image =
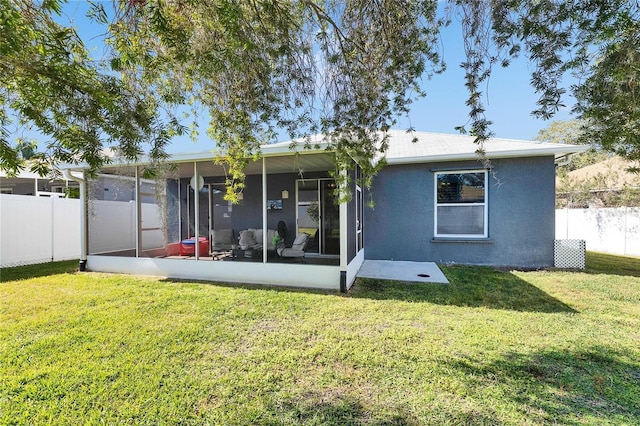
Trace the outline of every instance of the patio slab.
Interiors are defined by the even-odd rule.
[[[417,283],[439,283],[448,284],[449,282],[436,263],[432,262],[389,261],[387,260],[365,260],[356,277],[399,281]]]

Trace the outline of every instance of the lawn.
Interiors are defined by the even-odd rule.
[[[442,267],[451,285],[408,284],[361,279],[348,295],[162,280],[145,277],[75,272],[75,261],[2,270],[0,282],[0,424],[120,424],[357,425],[490,424],[513,425],[540,424],[640,424],[640,260],[589,253],[586,272],[510,272],[478,267]]]

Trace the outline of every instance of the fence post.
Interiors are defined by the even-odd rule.
[[[55,236],[56,238],[55,231],[55,203],[54,199],[58,197],[50,196],[50,201],[51,199],[50,206],[51,212],[50,216],[51,228],[51,262],[55,262]]]

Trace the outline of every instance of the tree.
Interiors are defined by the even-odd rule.
[[[23,139],[17,141],[16,145],[16,149],[20,157],[24,160],[29,160],[35,157],[37,150],[38,145],[37,142],[33,140],[29,141]]]
[[[571,171],[605,160],[610,154],[606,152],[597,144],[592,141],[585,141],[583,138],[583,132],[584,124],[578,120],[560,121],[552,121],[548,127],[539,131],[536,137],[536,140],[547,142],[565,144],[578,144],[587,142],[591,147],[588,151],[572,155],[571,161],[567,164],[558,167],[558,173],[562,176]]]
[[[113,67],[122,72],[127,81],[154,95],[157,103],[174,107],[191,106],[194,117],[203,109],[210,117],[208,133],[225,155],[217,159],[229,167],[227,199],[235,200],[244,183],[244,168],[261,144],[270,142],[277,128],[285,128],[292,139],[303,138],[315,133],[323,133],[336,153],[337,170],[349,167],[354,158],[366,176],[372,176],[384,163],[375,164],[371,161],[378,153],[386,151],[386,136],[377,132],[394,126],[397,115],[407,113],[415,93],[421,93],[418,81],[425,74],[442,71],[437,45],[438,23],[435,2],[394,0],[383,2],[356,0],[348,2],[302,0],[281,2],[259,0],[245,1],[226,1],[212,2],[170,2],[150,1],[121,4],[109,28],[110,36],[108,42],[114,49]],[[100,9],[96,14],[106,18],[107,12]],[[336,180],[346,179],[336,172]]]
[[[3,28],[0,45],[3,58],[0,91],[5,107],[0,118],[4,133],[0,142],[1,166],[16,169],[17,158],[7,139],[6,125],[10,112],[31,123],[53,138],[48,148],[52,158],[68,161],[86,161],[94,169],[106,160],[100,148],[115,144],[127,158],[136,158],[144,141],[152,138],[151,157],[162,159],[163,147],[174,133],[183,131],[177,120],[188,109],[192,116],[209,115],[208,133],[225,154],[217,159],[229,167],[227,198],[233,200],[244,184],[243,168],[262,143],[270,142],[275,129],[286,128],[292,138],[304,138],[314,133],[323,133],[336,153],[338,170],[354,160],[362,167],[367,183],[384,163],[371,161],[387,148],[384,131],[395,125],[398,116],[407,113],[415,96],[423,96],[419,79],[444,70],[440,55],[439,30],[456,17],[461,20],[465,45],[465,84],[469,92],[470,132],[480,144],[491,136],[491,121],[485,115],[483,89],[495,66],[507,66],[516,56],[525,55],[532,65],[531,83],[540,95],[533,115],[549,119],[562,105],[566,90],[560,81],[567,72],[579,73],[582,83],[571,89],[578,100],[575,110],[588,126],[582,129],[604,147],[634,159],[640,155],[640,140],[637,93],[640,21],[639,3],[622,0],[594,1],[450,0],[443,20],[437,14],[436,0],[339,1],[335,0],[228,0],[206,1],[174,0],[113,0],[113,11],[97,1],[91,13],[97,23],[108,24],[106,42],[112,49],[108,68],[89,61],[83,44],[71,28],[58,24],[52,17],[60,12],[61,0],[0,0]],[[193,124],[191,134],[201,131]]]
[[[161,158],[162,147],[169,139],[166,134],[167,126],[159,122],[155,109],[142,92],[133,91],[116,76],[112,75],[90,60],[84,44],[73,29],[57,23],[54,18],[61,10],[62,0],[48,0],[40,2],[25,0],[0,0],[0,21],[2,25],[0,33],[0,99],[0,166],[11,174],[15,174],[25,167],[25,159],[20,156],[23,147],[19,137],[12,147],[9,127],[33,126],[49,139],[45,152],[32,153],[31,168],[44,176],[55,162],[86,162],[94,171],[108,160],[102,149],[113,144],[124,157],[134,159],[141,153],[141,144],[151,138],[151,153]]]
[[[578,103],[576,109],[585,121],[583,128],[582,140],[596,140],[605,149],[632,160],[640,160],[640,26],[637,15],[627,18],[634,21],[623,26],[617,40],[601,47],[597,60],[584,84],[576,88]],[[636,8],[639,2],[635,2]]]
[[[563,106],[563,97],[567,91],[562,85],[562,77],[570,71],[585,82],[570,88],[579,101],[574,110],[585,125],[582,130],[586,139],[594,140],[606,148],[631,156],[640,154],[640,133],[631,131],[639,126],[638,102],[635,96],[639,72],[637,65],[640,46],[638,39],[640,32],[640,5],[636,1],[618,0],[596,1],[555,1],[551,0],[531,1],[503,0],[490,2],[479,0],[466,1],[458,0],[451,7],[461,11],[467,61],[463,63],[470,95],[467,103],[471,107],[472,129],[483,140],[491,135],[487,121],[483,120],[483,98],[480,90],[481,84],[489,79],[494,65],[508,66],[511,60],[521,54],[525,54],[533,67],[531,84],[540,95],[536,109],[531,113],[536,117],[549,119]],[[589,129],[601,129],[597,136],[589,133]],[[619,120],[612,123],[611,116],[616,115]],[[624,130],[615,132],[621,124]]]

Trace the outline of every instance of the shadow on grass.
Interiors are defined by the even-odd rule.
[[[425,424],[424,420],[417,417],[412,411],[413,407],[400,401],[382,407],[372,408],[370,403],[365,407],[361,401],[363,395],[345,395],[338,391],[330,389],[325,393],[320,390],[283,400],[275,399],[267,403],[264,417],[256,420],[256,424],[282,424],[343,425],[364,425],[381,426],[385,425],[416,426]],[[496,424],[494,417],[481,413],[476,410],[470,411],[459,410],[459,411],[443,414],[438,412],[435,416],[444,423],[453,424]],[[439,422],[429,424],[441,424]]]
[[[68,261],[51,262],[45,263],[13,267],[3,268],[0,269],[0,282],[5,282],[17,280],[21,280],[52,275],[67,273],[73,273],[78,271],[78,260],[70,260]]]
[[[574,309],[557,299],[511,273],[486,267],[454,266],[455,267],[441,267],[451,284],[447,285],[435,284],[420,284],[369,279],[358,279],[350,292],[351,297],[384,300],[397,300],[415,302],[427,302],[436,304],[466,307],[485,307],[489,308],[519,311],[551,313],[577,313]]]
[[[640,365],[633,354],[606,347],[593,347],[574,351],[566,350],[539,351],[532,354],[507,353],[500,359],[490,363],[469,357],[460,358],[451,362],[450,367],[460,370],[468,380],[467,386],[473,389],[485,387],[487,383],[496,383],[511,390],[505,397],[511,398],[534,423],[573,424],[593,423],[620,424],[636,424],[640,416]],[[597,419],[588,421],[588,416]]]
[[[383,416],[369,412],[363,406],[356,398],[343,395],[331,394],[323,395],[319,391],[284,400],[277,399],[269,403],[265,412],[265,418],[259,419],[257,423],[266,424],[311,424],[334,425],[354,425],[358,424],[381,425],[418,425],[416,421],[408,419],[403,413],[387,413]],[[379,418],[374,420],[374,416]]]
[[[640,258],[614,255],[602,253],[590,252],[586,252],[586,272],[592,274],[602,274],[624,276],[631,276],[640,277]]]

